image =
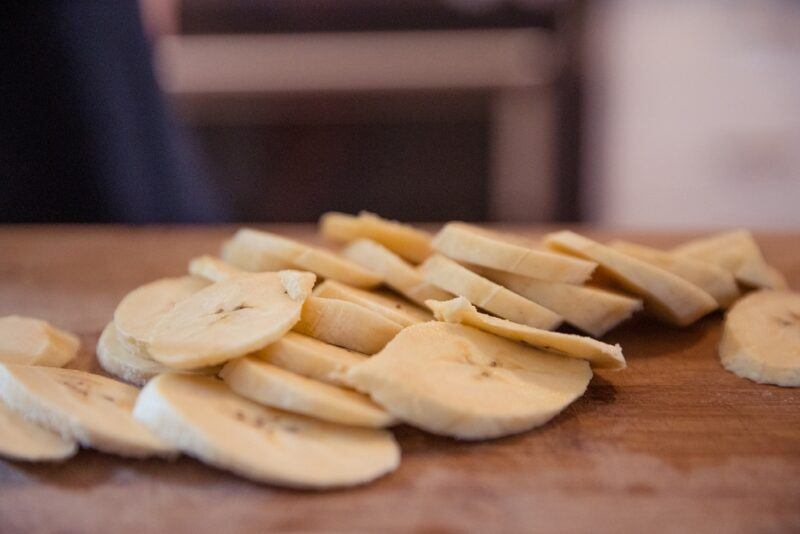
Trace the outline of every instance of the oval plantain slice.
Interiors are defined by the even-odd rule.
[[[346,243],[363,237],[360,224],[357,217],[353,215],[339,212],[325,212],[320,218],[318,222],[319,230],[322,236],[329,240],[341,243]]]
[[[301,309],[315,281],[313,273],[294,271],[242,274],[209,286],[180,302],[161,318],[153,330],[148,350],[153,359],[167,366],[179,369],[195,369],[221,363],[259,349],[280,338],[300,320]]]
[[[251,354],[275,366],[309,378],[336,385],[348,386],[344,377],[347,371],[355,365],[364,361],[367,357],[362,354],[342,348],[296,332],[289,332],[277,341]]]
[[[717,301],[710,295],[695,285],[672,273],[570,231],[560,231],[547,236],[545,241],[547,246],[560,251],[596,261],[599,265],[599,274],[609,276],[627,290],[641,297],[644,301],[645,309],[663,321],[680,326],[686,326],[718,308]]]
[[[730,272],[714,264],[695,259],[690,256],[677,254],[625,241],[618,240],[611,243],[611,247],[628,255],[666,270],[694,284],[704,290],[716,300],[721,308],[728,308],[741,294],[735,279]]]
[[[691,257],[703,261],[714,264],[731,272],[738,281],[747,287],[783,290],[788,289],[787,281],[780,272],[768,265],[757,242],[752,234],[746,230],[735,230],[689,241],[673,249],[672,252],[678,255]]]
[[[192,259],[189,263],[188,270],[190,275],[205,279],[211,282],[216,282],[224,280],[236,275],[243,274],[242,270],[221,259],[208,255],[204,255]]]
[[[174,307],[179,302],[208,286],[209,282],[205,279],[191,276],[160,279],[139,287],[128,294],[120,301],[114,313],[114,322],[118,331],[126,343],[142,346],[146,346],[150,339],[153,329],[160,319]]]
[[[549,251],[539,250],[514,241],[499,234],[458,222],[450,222],[434,238],[433,245],[440,253],[460,262],[465,262],[543,280],[575,284],[581,284],[589,279],[597,264],[592,262]]]
[[[394,416],[408,423],[436,434],[471,440],[494,438],[524,431],[545,423],[583,394],[592,376],[588,361],[547,353],[467,326],[434,321],[412,326],[404,330],[378,354],[352,369],[347,376],[357,389],[368,394]]]
[[[496,315],[513,321],[531,326],[550,330],[558,328],[563,320],[560,315],[499,285],[473,272],[452,260],[438,254],[430,257],[419,269],[428,281],[456,295],[464,297],[478,306]]]
[[[326,279],[333,279],[353,286],[366,288],[377,286],[382,281],[379,275],[334,253],[321,248],[308,245],[271,233],[244,228],[238,231],[232,240],[251,249],[257,253],[261,252],[290,264],[293,268],[311,271]]]
[[[428,301],[427,304],[438,320],[458,324],[462,324],[509,339],[522,342],[540,349],[565,356],[583,359],[590,362],[593,367],[618,370],[627,367],[620,345],[610,345],[588,337],[549,331],[531,327],[481,313],[465,298],[458,297],[449,301]]]
[[[330,212],[323,215],[320,219],[320,230],[323,236],[334,241],[349,242],[362,238],[370,239],[384,246],[396,254],[413,263],[419,264],[432,254],[431,237],[428,233],[398,221],[388,220],[370,212],[362,211],[357,217],[340,213]]]
[[[293,265],[289,262],[274,256],[258,248],[253,247],[234,238],[224,242],[221,248],[220,255],[221,259],[231,265],[239,269],[250,272],[268,272],[292,269]]]
[[[532,278],[496,270],[471,265],[470,269],[518,294],[563,316],[566,323],[599,338],[643,308],[641,300],[600,288],[537,280]]]
[[[73,440],[64,438],[53,432],[31,422],[6,407],[4,403],[0,401],[0,456],[13,460],[30,461],[57,461],[72,457],[77,451],[77,443]]]
[[[33,318],[12,315],[0,318],[0,362],[61,367],[65,365],[76,356],[80,346],[80,339],[73,334],[54,327],[45,321]]]
[[[428,312],[405,300],[386,293],[379,293],[375,291],[369,291],[351,287],[332,280],[328,280],[314,288],[313,295],[320,297],[344,300],[363,306],[405,327],[416,323],[429,321],[433,318]]]
[[[257,358],[245,357],[227,363],[219,375],[233,391],[260,404],[335,423],[362,427],[381,428],[394,424],[394,419],[384,410],[362,394],[308,378],[277,367]]]
[[[424,302],[429,299],[442,300],[453,297],[452,295],[426,281],[417,269],[380,243],[367,239],[360,239],[348,245],[342,252],[343,256],[360,265],[377,273],[382,277],[386,285],[419,305],[424,306]]]
[[[105,371],[125,381],[137,386],[142,386],[150,379],[158,374],[171,371],[172,369],[153,360],[144,348],[122,342],[112,320],[104,329],[98,341],[96,352],[98,362]],[[220,370],[219,366],[215,366],[191,371],[201,374],[215,374]]]
[[[301,320],[294,327],[295,331],[331,344],[365,354],[374,354],[383,348],[403,327],[379,314],[359,305],[344,300],[311,296],[307,299],[303,307]]]
[[[746,296],[735,303],[727,313],[719,348],[719,356],[724,367],[739,376],[761,383],[773,384],[786,387],[800,387],[800,294],[782,291],[760,290]]]
[[[4,364],[0,364],[0,396],[8,408],[30,421],[86,446],[105,452],[131,457],[172,456],[176,452],[143,426],[133,419],[131,412],[137,397],[139,390],[131,386],[105,377],[71,369]]]
[[[165,374],[152,379],[141,393],[133,415],[167,441],[201,461],[258,482],[296,488],[319,489],[350,486],[369,482],[396,469],[400,460],[400,450],[391,433],[385,430],[350,427],[323,422],[265,407],[236,395],[222,382],[213,378],[187,375]]]

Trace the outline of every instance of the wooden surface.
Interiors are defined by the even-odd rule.
[[[722,317],[717,313],[682,331],[637,319],[606,336],[608,341],[621,343],[630,366],[625,372],[597,372],[586,395],[545,427],[517,436],[478,444],[460,443],[401,426],[396,432],[403,450],[403,463],[397,472],[363,488],[325,493],[289,491],[253,484],[184,457],[173,463],[158,460],[130,461],[86,450],[62,465],[36,465],[0,461],[0,532],[192,532],[271,531],[568,532],[800,532],[800,390],[754,384],[722,370],[715,353]],[[131,229],[122,227],[0,228],[0,315],[15,313],[44,318],[81,335],[83,346],[77,367],[98,371],[93,354],[97,337],[123,294],[140,284],[162,276],[182,273],[190,256],[214,250],[234,228]],[[769,259],[800,288],[800,233],[758,237]],[[673,244],[685,236],[612,234],[657,245]],[[311,235],[308,227],[283,227],[295,235]]]

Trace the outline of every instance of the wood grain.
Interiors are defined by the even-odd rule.
[[[36,465],[0,461],[0,532],[169,532],[296,531],[555,532],[800,532],[800,390],[754,384],[723,371],[715,354],[722,316],[715,314],[682,331],[638,319],[607,335],[608,341],[621,343],[630,365],[624,372],[597,372],[586,395],[545,427],[517,436],[473,445],[435,437],[405,426],[396,431],[404,453],[400,470],[367,487],[327,493],[289,491],[253,484],[184,457],[173,463],[155,460],[129,461],[87,450],[62,465]],[[80,334],[83,345],[76,367],[98,371],[93,352],[98,335],[122,296],[142,282],[183,272],[189,257],[214,250],[233,227],[129,228],[125,227],[0,227],[0,315],[15,313],[40,317]],[[758,236],[769,259],[788,276],[793,287],[800,287],[800,234]],[[688,235],[616,233],[612,235],[657,245],[672,245]],[[312,238],[309,226],[278,228],[295,236]],[[543,230],[521,229],[533,235]]]

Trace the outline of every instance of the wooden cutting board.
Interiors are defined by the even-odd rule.
[[[722,370],[716,355],[722,317],[717,313],[682,331],[639,318],[608,334],[607,341],[621,343],[630,366],[625,372],[597,372],[586,395],[545,427],[517,436],[473,445],[436,437],[404,426],[396,430],[404,456],[399,471],[363,488],[325,493],[290,491],[256,485],[184,457],[172,463],[157,460],[131,461],[86,450],[61,465],[38,465],[0,461],[0,532],[193,532],[269,531],[574,532],[800,532],[800,390],[755,384]],[[94,359],[95,342],[121,297],[136,286],[159,277],[180,274],[191,256],[214,251],[233,228],[143,228],[75,226],[71,227],[0,227],[0,315],[15,313],[43,318],[81,335],[83,346],[76,367],[101,372]],[[768,258],[800,289],[800,233],[758,236]],[[672,245],[689,235],[613,234],[652,245]],[[312,227],[285,226],[271,228],[314,240]],[[516,229],[535,236],[545,229]],[[585,231],[605,239],[611,233]]]

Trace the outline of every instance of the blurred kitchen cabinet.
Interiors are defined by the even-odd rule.
[[[439,220],[448,218],[519,221],[551,220],[556,212],[558,187],[555,169],[555,82],[560,66],[552,32],[541,28],[389,30],[383,31],[181,34],[161,38],[156,49],[161,82],[182,116],[197,134],[213,172],[226,183],[239,212],[246,218],[312,220],[324,209],[356,210],[366,208],[404,219]]]

